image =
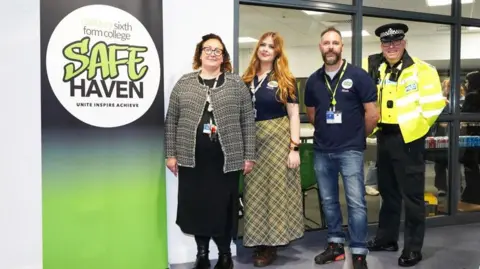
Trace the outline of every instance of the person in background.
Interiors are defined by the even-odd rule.
[[[402,199],[405,205],[405,220],[404,247],[401,255],[398,260],[399,266],[413,266],[422,260],[422,250],[425,231],[425,204],[424,200],[425,184],[425,138],[446,104],[442,91],[439,76],[436,68],[417,58],[410,56],[405,49],[406,45],[404,38],[409,26],[401,23],[394,23],[381,26],[376,29],[375,34],[380,38],[382,54],[375,54],[368,57],[368,72],[376,78],[379,95],[380,119],[376,133],[378,155],[377,159],[378,185],[382,201],[379,217],[379,222],[376,236],[368,242],[369,251],[398,251],[399,228],[402,209]]]
[[[256,125],[256,144],[257,158],[255,169],[249,174],[245,176],[244,197],[244,229],[243,242],[246,247],[255,247],[254,266],[263,267],[271,264],[276,258],[277,247],[289,244],[290,242],[303,236],[304,230],[304,221],[302,211],[302,195],[299,169],[300,159],[299,155],[300,133],[299,102],[295,79],[288,66],[288,62],[284,49],[284,42],[281,36],[275,32],[267,32],[261,36],[252,55],[250,63],[243,76],[244,82],[249,86],[252,96]]]
[[[342,59],[343,43],[341,33],[336,29],[331,27],[322,32],[319,47],[325,64],[310,76],[306,83],[304,102],[307,108],[307,115],[310,122],[314,127],[314,168],[328,229],[328,246],[324,251],[315,257],[315,263],[324,264],[345,259],[344,240],[342,214],[339,201],[339,172],[342,176],[348,209],[348,226],[350,238],[350,251],[352,255],[354,269],[368,269],[366,258],[368,252],[367,245],[368,227],[364,180],[364,151],[366,147],[366,138],[374,129],[379,118],[377,106],[377,91],[375,85],[364,70],[348,63]]]
[[[444,151],[439,154],[435,155],[434,165],[435,177],[435,187],[437,188],[439,197],[443,197],[446,195],[447,187],[448,156],[448,151]],[[448,136],[448,123],[442,122],[437,122],[432,126],[431,133],[432,136]],[[449,103],[451,86],[450,79],[445,79],[442,83],[442,87],[443,95],[448,105]],[[465,92],[464,86],[461,86],[460,91],[460,107],[462,109]],[[449,106],[447,105],[442,113],[449,113]]]
[[[459,211],[480,211],[480,197],[479,193],[480,187],[480,171],[479,167],[480,159],[478,147],[467,145],[462,161],[464,165],[465,181],[466,185],[461,197],[461,201],[458,206]],[[466,79],[466,84],[467,92],[463,106],[461,111],[465,113],[480,113],[480,71],[475,71],[467,74]],[[462,132],[467,136],[480,136],[480,127],[478,123],[470,122],[461,124]]]
[[[184,233],[194,235],[197,246],[197,257],[194,268],[199,269],[210,268],[209,253],[209,243],[212,237],[219,250],[219,259],[214,269],[233,269],[233,263],[231,255],[230,244],[237,231],[239,179],[240,171],[247,175],[252,169],[255,159],[255,125],[252,104],[248,89],[238,75],[231,73],[232,69],[229,54],[221,38],[214,34],[204,35],[196,47],[192,65],[196,71],[183,75],[173,88],[166,116],[166,166],[178,179],[178,205],[176,222]]]

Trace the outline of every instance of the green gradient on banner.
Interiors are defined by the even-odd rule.
[[[43,156],[43,215],[44,269],[168,269],[167,248],[165,167],[160,149],[151,150],[160,142],[149,139],[133,144],[133,138],[120,143],[109,144],[102,146],[94,142],[84,141],[83,145],[73,146],[66,143],[44,143]]]

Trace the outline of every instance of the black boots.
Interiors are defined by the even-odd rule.
[[[195,236],[195,238],[197,245],[197,254],[195,263],[193,269],[209,269],[210,267],[209,254],[209,244],[210,238],[206,237]]]
[[[219,251],[219,257],[214,269],[233,269],[234,266],[231,253],[230,247],[231,237],[220,237],[218,238],[213,238],[218,247]],[[194,236],[197,244],[197,254],[196,261],[194,265],[193,269],[210,269],[209,252],[209,246],[210,238],[202,236]]]
[[[233,263],[230,246],[231,241],[231,237],[227,236],[223,236],[225,237],[214,237],[213,239],[217,245],[218,246],[219,254],[218,261],[215,266],[214,269],[233,269],[234,266]]]
[[[214,268],[215,269],[233,269],[234,267],[232,258],[231,253],[219,253],[219,256],[218,261]]]

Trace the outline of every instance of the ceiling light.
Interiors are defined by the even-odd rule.
[[[480,29],[480,27],[475,27],[469,26],[465,28],[469,31],[479,31]]]
[[[301,10],[308,15],[322,15],[326,13],[324,12],[312,11],[306,10]]]
[[[258,41],[259,40],[249,37],[239,37],[239,38],[238,42],[241,43],[253,43]]]
[[[426,0],[427,5],[431,7],[436,6],[444,6],[451,5],[452,1],[453,0]],[[461,0],[461,4],[470,4],[475,2],[475,0]]]
[[[341,31],[342,38],[343,37],[352,37],[353,33],[352,35],[352,31]],[[367,32],[369,31],[364,30],[362,30],[362,36],[368,36],[371,35]]]

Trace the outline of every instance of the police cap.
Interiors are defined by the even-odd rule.
[[[381,42],[389,42],[404,39],[405,35],[408,31],[408,26],[402,23],[392,23],[390,24],[382,25],[375,30],[375,35],[379,37]]]

